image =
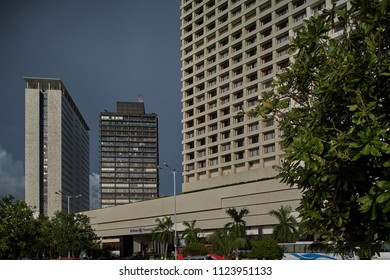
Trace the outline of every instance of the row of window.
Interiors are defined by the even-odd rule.
[[[156,122],[156,117],[154,116],[149,117],[147,116],[140,117],[136,116],[124,116],[106,115],[102,115],[101,114],[100,119],[105,121],[109,121],[108,123],[115,125],[116,124],[121,124],[139,122],[143,123],[143,122],[147,123],[149,122],[151,123]]]
[[[115,194],[121,194],[119,195],[126,193],[157,193],[157,189],[155,188],[135,188],[137,189],[129,188],[102,188],[101,192],[104,197],[108,198],[110,193],[111,194],[115,196]]]
[[[212,132],[218,129],[218,125],[220,129],[221,128],[225,128],[230,126],[231,124],[231,120],[232,119],[228,118],[218,122],[209,124],[207,126],[203,126],[195,129],[196,130],[187,131],[185,134],[185,140],[193,138],[193,137],[201,135],[206,134],[206,132]],[[246,129],[245,130],[245,126],[235,127],[233,131],[234,136],[240,135],[246,133],[252,132],[258,130],[260,126],[259,126],[258,122],[254,122],[256,123],[251,123],[246,125]],[[233,119],[233,124],[237,124],[240,123],[244,121],[244,117],[245,116],[242,115],[235,117]],[[193,125],[193,121],[188,121],[189,125]],[[265,129],[267,124],[263,125]],[[215,133],[215,138],[217,138],[216,134]]]
[[[131,184],[136,183],[155,183],[157,182],[157,178],[145,178],[141,180],[132,178],[101,178],[100,182],[103,184],[104,183],[112,183],[116,184],[129,183]]]
[[[134,143],[138,143],[138,145],[139,147],[144,146],[154,146],[156,145],[152,143],[155,142],[157,142],[157,138],[149,138],[129,137],[119,137],[121,138],[116,137],[115,141],[105,141],[102,139],[101,145],[104,146],[130,146],[130,147],[134,145]],[[143,143],[142,144],[142,145],[139,144]]]
[[[115,188],[115,187],[119,189],[122,188],[157,188],[157,184],[142,184],[144,183],[138,184],[119,184],[105,183],[100,185],[102,186],[100,187],[105,188]]]
[[[232,146],[236,148],[244,147],[246,145],[252,145],[260,142],[260,135],[253,135],[255,136],[250,136],[245,139],[245,138],[238,139],[231,142],[224,143],[199,150],[195,152],[187,152],[185,155],[185,160],[191,160],[195,158],[195,154],[198,158],[206,156],[206,151],[208,151],[208,155],[212,155],[221,152],[225,152],[231,150]],[[264,133],[262,137],[264,142],[275,139],[275,132],[268,132]],[[185,144],[185,151],[191,151],[195,146],[195,142],[190,142]],[[196,142],[198,147],[201,147],[205,145],[205,141],[206,140],[202,139]]]
[[[121,157],[117,156],[119,157],[101,157],[101,162],[106,162],[127,163],[145,162],[154,163],[156,162],[157,157],[158,156],[149,158],[143,157],[131,157],[125,156]]]
[[[196,162],[197,163],[189,163],[185,165],[185,170],[190,171],[197,169],[203,168],[207,167],[207,162],[209,166],[216,166],[216,165],[230,162],[234,160],[241,160],[250,157],[260,156],[260,147],[255,147],[257,148],[250,149],[246,151],[241,151],[230,154],[221,155],[217,157],[205,160],[201,160]],[[265,155],[276,152],[276,148],[275,144],[269,144],[271,145],[266,145],[262,147],[263,153]]]

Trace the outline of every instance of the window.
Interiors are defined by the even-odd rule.
[[[198,151],[198,158],[206,156],[206,150],[200,150],[202,151]]]
[[[259,125],[257,121],[256,123],[250,124],[248,126],[250,132],[255,131],[259,129]]]
[[[212,158],[214,159],[210,159],[209,162],[209,166],[213,166],[218,165],[218,158]]]
[[[217,141],[217,135],[213,135],[209,137],[209,143],[213,143]]]
[[[238,160],[244,159],[244,152],[243,151],[241,152],[235,153],[235,157],[237,161]]]
[[[277,43],[280,44],[288,40],[288,34],[284,34],[284,35],[277,37]]]
[[[264,51],[272,47],[272,40],[271,40],[267,42],[262,44],[261,46],[262,50],[263,51]]]
[[[257,100],[259,99],[256,98],[254,98],[247,101],[248,108],[249,107],[251,107],[256,105],[257,104]]]
[[[313,7],[312,11],[314,12],[312,13],[321,12],[325,7],[325,2],[322,2],[322,3],[314,7]]]
[[[289,59],[285,60],[281,62],[280,61],[277,65],[277,69],[278,71],[283,69],[289,66],[289,60],[287,60]]]
[[[249,144],[254,144],[259,142],[259,136],[257,135],[253,136],[248,138],[250,139],[247,140],[249,140]]]
[[[217,118],[217,112],[212,112],[214,113],[210,113],[209,116],[209,120],[213,120]]]
[[[214,131],[218,129],[218,127],[216,123],[209,126],[209,131]]]
[[[238,135],[242,135],[244,132],[244,127],[240,127],[240,128],[235,129],[235,132],[234,130],[236,137]]]
[[[231,144],[229,143],[225,144],[224,143],[221,147],[222,152],[223,151],[227,151],[231,149]]]
[[[256,86],[255,86],[248,88],[248,95],[256,93],[258,90],[257,84]]]
[[[265,154],[266,154],[270,153],[275,152],[275,144],[271,144],[273,145],[268,145],[263,147],[264,153]]]
[[[304,4],[305,2],[305,0],[298,0],[293,2],[293,7],[294,9]]]
[[[254,61],[247,64],[247,69],[249,70],[254,68],[257,67],[257,61]]]
[[[261,25],[264,25],[270,22],[271,22],[272,18],[271,15],[267,15],[267,16],[261,19],[260,20]]]
[[[285,20],[276,24],[276,27],[278,31],[283,29],[287,27],[288,25],[288,20]]]
[[[276,11],[277,18],[278,17],[279,17],[287,13],[288,11],[288,6],[285,6],[280,9]]]
[[[243,147],[245,142],[244,143],[244,139],[240,139],[240,140],[235,141],[235,146],[236,148]]]
[[[221,139],[224,140],[222,139],[226,139],[230,138],[230,131],[226,131],[226,132],[221,133]]]
[[[259,154],[259,148],[257,148],[249,150],[249,156],[252,157],[260,155]]]
[[[279,57],[289,54],[288,53],[288,48],[287,47],[282,49],[281,49],[277,51],[278,58]]]
[[[275,131],[269,131],[271,132],[264,133],[264,141],[270,140],[275,138]]]
[[[205,168],[206,166],[206,161],[202,161],[198,162],[198,168]]]
[[[263,38],[268,37],[270,34],[271,36],[272,30],[273,29],[269,28],[265,30],[260,33],[262,39]]]
[[[226,86],[219,88],[221,89],[221,93],[225,93],[229,91],[229,85],[226,85]]]
[[[209,150],[210,155],[211,154],[215,154],[218,153],[218,146],[213,146],[215,147],[211,147]]]
[[[237,81],[233,83],[233,88],[239,87],[243,85],[243,81],[241,80]]]
[[[242,67],[240,67],[233,70],[233,76],[238,76],[236,75],[242,74]]]
[[[262,69],[262,75],[263,77],[268,75],[272,74],[272,70],[273,70],[272,66],[264,69]]]
[[[297,22],[303,20],[306,16],[306,12],[302,12],[304,13],[301,13],[297,15],[295,15],[293,19],[294,19],[294,22]]]
[[[272,58],[272,53],[268,53],[270,54],[264,56],[260,59],[262,59],[262,62],[263,64],[268,62],[272,60],[273,56]]]
[[[208,82],[208,87],[211,87],[216,85],[216,79],[214,79]]]
[[[230,155],[226,155],[222,157],[222,162],[224,163],[232,161],[231,160],[231,155],[229,154]]]
[[[220,54],[220,58],[223,59],[221,58],[226,58],[229,54],[228,50],[225,51],[221,53]]]
[[[268,119],[264,121],[265,127],[269,127],[274,125],[274,119],[272,118],[273,119]]]
[[[221,82],[225,81],[229,79],[229,74],[228,73],[220,76],[220,80]]]

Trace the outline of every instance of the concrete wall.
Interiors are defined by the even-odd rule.
[[[176,195],[177,222],[177,228],[178,232],[183,231],[182,221],[186,221],[197,220],[197,226],[204,231],[213,231],[222,227],[231,220],[225,212],[228,208],[233,207],[237,209],[244,207],[250,209],[250,214],[245,218],[249,230],[256,230],[260,226],[266,229],[270,229],[277,221],[267,213],[271,210],[276,210],[282,205],[290,205],[295,209],[298,205],[300,197],[300,193],[297,189],[289,188],[285,185],[280,183],[277,179],[264,180],[188,193]],[[91,218],[91,223],[96,232],[99,237],[112,237],[126,235],[139,235],[150,234],[156,225],[155,220],[159,217],[170,216],[174,222],[174,209],[175,197],[164,197],[157,199],[103,209],[99,209],[85,212],[83,213]]]

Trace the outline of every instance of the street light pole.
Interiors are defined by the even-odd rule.
[[[174,186],[173,184],[174,194],[174,257],[176,261],[178,256],[177,247],[178,240],[177,235],[177,213],[176,194],[176,170],[171,168],[168,164],[164,162],[164,166],[169,169],[169,170],[173,175],[173,180]],[[160,169],[162,169],[161,166]]]
[[[70,199],[73,198],[78,198],[82,196],[82,194],[77,195],[73,196],[69,195],[64,195],[61,190],[58,191],[54,193],[61,195],[62,195],[67,198],[67,213],[70,214]]]

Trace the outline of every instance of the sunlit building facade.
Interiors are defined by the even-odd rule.
[[[40,78],[24,78],[26,83],[25,94],[25,200],[28,205],[35,207],[35,216],[42,215],[51,217],[58,211],[77,212],[89,210],[89,128],[78,108],[60,79]]]
[[[283,131],[278,128],[276,120],[271,116],[266,119],[254,118],[242,113],[255,108],[261,91],[270,91],[274,76],[289,65],[293,58],[288,52],[289,38],[295,36],[302,28],[304,19],[331,6],[331,0],[211,0],[207,1],[197,0],[181,0],[181,7],[182,116],[183,130],[183,160],[184,178],[183,191],[192,191],[207,188],[263,179],[270,175],[269,169],[276,164],[280,164],[283,157],[283,146],[280,142]],[[348,1],[338,1],[339,9],[346,7]]]

